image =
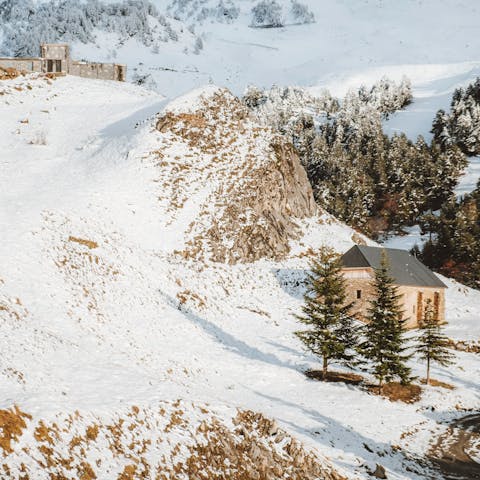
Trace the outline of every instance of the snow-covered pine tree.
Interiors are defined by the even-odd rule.
[[[411,377],[411,370],[406,364],[411,355],[406,353],[408,347],[404,336],[405,330],[405,321],[399,303],[400,296],[394,284],[394,279],[390,276],[388,259],[385,250],[382,254],[380,267],[375,270],[375,278],[373,285],[375,294],[368,312],[367,323],[364,328],[364,339],[360,345],[360,350],[365,360],[369,363],[370,371],[378,381],[381,388],[385,381],[390,382],[397,378],[404,384],[408,384]]]
[[[437,111],[435,118],[433,122],[431,131],[437,143],[444,149],[448,146],[452,145],[453,141],[450,133],[448,127],[448,116],[443,109]]]
[[[468,155],[476,155],[480,153],[480,78],[478,78],[472,83],[465,88],[459,88],[454,91],[452,98],[450,112],[447,114],[441,110],[437,113],[432,126],[435,142],[444,147],[445,144],[457,144],[463,152]]]
[[[178,41],[179,35],[158,11],[150,0],[121,0],[109,2],[98,0],[88,0],[82,3],[75,0],[64,0],[37,2],[30,0],[0,0],[0,54],[19,56],[29,56],[38,54],[38,45],[43,42],[73,42],[78,41],[86,43],[95,41],[96,30],[117,33],[121,42],[134,37],[147,47],[153,45],[155,40],[167,41],[171,40]],[[155,30],[157,26],[151,23],[155,18],[165,31],[164,40]]]
[[[414,143],[403,134],[390,137],[383,132],[382,117],[387,113],[403,107],[411,98],[411,89],[409,79],[403,79],[399,84],[385,78],[369,89],[364,86],[357,90],[349,90],[342,103],[325,91],[314,96],[303,88],[273,86],[269,91],[250,87],[242,98],[258,120],[280,132],[296,147],[313,189],[315,200],[330,213],[347,223],[374,237],[418,223],[422,214],[430,210],[437,210],[452,195],[459,175],[466,164],[466,158],[455,145],[448,145],[444,148],[434,141],[430,146],[421,135]]]
[[[432,237],[430,241],[426,242],[421,251],[421,260],[427,265],[443,274],[451,277],[473,288],[480,288],[480,180],[475,190],[457,201],[453,195],[441,206],[440,213],[432,225]]]
[[[260,0],[252,9],[252,17],[251,26],[254,27],[275,28],[284,26],[284,20],[281,5],[275,0]]]
[[[309,10],[308,6],[295,0],[291,0],[291,14],[295,23],[303,24],[310,23],[315,23],[315,17],[313,13]]]
[[[318,258],[312,262],[311,272],[308,276],[308,282],[307,291],[304,297],[305,303],[302,308],[303,314],[295,317],[309,329],[295,332],[309,351],[321,357],[323,362],[322,373],[323,378],[327,379],[329,363],[336,362],[349,366],[354,364],[356,347],[358,342],[358,329],[350,312],[353,304],[346,304],[345,281],[341,271],[342,266],[339,255],[329,248],[322,248]]]
[[[451,351],[447,348],[447,338],[442,332],[438,318],[435,317],[435,313],[430,299],[428,299],[425,305],[423,317],[420,326],[420,334],[417,341],[416,351],[420,358],[425,361],[427,365],[426,376],[426,384],[430,384],[430,371],[431,363],[436,363],[442,366],[447,366],[452,365],[454,356]]]

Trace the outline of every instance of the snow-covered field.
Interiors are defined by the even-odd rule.
[[[183,257],[177,253],[186,247],[206,197],[220,192],[222,174],[234,176],[234,166],[208,164],[208,156],[188,157],[191,152],[165,148],[166,135],[155,129],[155,116],[166,107],[180,114],[200,105],[199,90],[170,104],[172,98],[201,86],[200,92],[215,92],[218,84],[240,95],[247,85],[302,85],[314,92],[328,87],[336,96],[385,76],[399,80],[404,74],[412,80],[415,102],[385,122],[386,132],[427,137],[437,108],[448,108],[452,91],[480,74],[479,4],[465,0],[305,1],[316,15],[316,23],[273,29],[250,29],[251,0],[234,2],[242,9],[239,18],[230,24],[184,18],[172,22],[175,29],[183,29],[180,41],[161,44],[158,54],[133,39],[119,46],[114,36],[99,32],[96,44],[73,44],[73,57],[128,63],[129,76],[150,74],[153,91],[132,85],[67,77],[53,81],[31,77],[0,83],[0,410],[17,405],[36,420],[70,426],[74,417],[84,430],[89,424],[117,425],[137,405],[141,410],[143,438],[154,443],[152,431],[166,428],[159,411],[174,415],[181,407],[186,424],[165,437],[167,445],[188,444],[200,421],[214,415],[230,428],[238,407],[264,413],[349,478],[368,478],[377,463],[386,466],[389,479],[427,479],[417,462],[446,428],[444,423],[480,406],[480,356],[458,352],[454,367],[433,369],[432,377],[455,386],[454,391],[428,386],[417,404],[394,403],[351,386],[313,382],[301,373],[319,364],[305,352],[293,333],[299,327],[292,315],[300,310],[302,290],[301,281],[308,266],[308,251],[326,243],[343,252],[353,244],[351,229],[321,214],[299,221],[301,237],[291,241],[291,251],[285,260],[230,265]],[[455,340],[480,341],[480,293],[445,279],[447,283],[447,335]],[[105,459],[96,472],[98,480],[109,480],[121,474],[127,460],[114,457],[102,432],[86,453],[75,452],[75,461]],[[23,461],[32,478],[48,478],[48,468],[40,472],[37,456],[19,450],[37,444],[29,422],[7,473],[0,471],[0,478],[17,478]],[[459,195],[472,189],[480,173],[475,158],[458,188]],[[413,229],[409,236],[392,240],[391,246],[411,247],[419,234]],[[147,452],[153,462],[169,450],[164,446]],[[191,49],[197,34],[205,46],[197,56]],[[68,432],[59,449],[67,453],[73,439]],[[424,365],[411,362],[415,374],[424,377]],[[195,22],[195,36],[186,28]],[[187,452],[181,450],[176,457],[185,459]],[[156,0],[160,10],[167,2]]]
[[[280,426],[325,457],[350,478],[365,478],[377,462],[385,466],[391,479],[425,478],[413,459],[422,457],[445,421],[479,405],[480,357],[458,352],[456,366],[433,369],[433,377],[456,386],[454,391],[428,387],[417,405],[395,404],[354,387],[337,384],[321,384],[307,379],[301,371],[318,363],[304,351],[293,333],[298,326],[293,316],[301,304],[301,280],[308,265],[307,250],[327,243],[344,252],[352,243],[352,230],[324,216],[301,221],[302,237],[291,243],[292,251],[285,261],[260,260],[249,264],[227,265],[183,258],[174,252],[182,247],[208,184],[192,190],[187,180],[193,171],[184,171],[180,186],[193,195],[188,202],[174,206],[169,202],[168,163],[182,165],[182,157],[164,148],[166,136],[154,129],[154,115],[165,107],[162,96],[131,85],[66,77],[53,82],[30,78],[4,82],[0,86],[0,152],[0,211],[0,331],[0,407],[8,408],[15,404],[38,420],[62,422],[57,417],[79,411],[81,416],[106,423],[133,405],[155,410],[161,402],[190,402],[207,406],[228,424],[235,408],[253,409],[277,420]],[[452,284],[447,299],[448,334],[457,339],[479,339],[480,293]],[[217,89],[210,87],[173,104],[175,112],[194,111],[201,92],[211,95]],[[98,469],[98,478],[107,480],[124,467],[111,461],[107,470]],[[34,478],[43,478],[33,458],[22,456]],[[416,374],[423,375],[424,365],[411,364]],[[94,447],[110,459],[104,443]],[[194,425],[199,413],[186,413]]]

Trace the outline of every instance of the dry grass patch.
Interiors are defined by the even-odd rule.
[[[39,442],[44,442],[50,445],[54,445],[54,440],[51,435],[58,437],[54,429],[45,425],[42,420],[37,427],[34,432],[34,438]]]
[[[369,392],[387,398],[391,401],[400,401],[411,404],[420,400],[422,390],[419,385],[411,384],[403,384],[396,382],[391,382],[379,387],[375,385],[370,385],[367,387]]]
[[[97,477],[93,469],[90,464],[86,462],[82,462],[80,466],[78,467],[77,468],[77,472],[79,480],[95,480],[98,478]]]
[[[73,242],[89,247],[87,248],[93,249],[98,248],[98,244],[97,242],[72,236],[69,236],[68,240],[69,242]]]
[[[22,320],[27,316],[28,312],[21,302],[18,298],[14,299],[14,298],[4,296],[0,294],[0,317],[7,318],[13,321],[18,321]]]
[[[136,473],[137,469],[136,465],[131,464],[125,466],[123,472],[118,476],[118,480],[134,480],[137,478]]]
[[[320,370],[309,370],[304,373],[308,378],[316,380],[337,383],[335,382],[357,385],[361,384],[365,378],[360,375],[348,372],[343,372],[329,371],[326,378],[323,378],[323,372]]]
[[[429,383],[429,385],[435,387],[439,387],[450,390],[454,390],[455,388],[454,386],[445,382],[440,381],[435,379],[430,378]],[[420,380],[422,384],[426,384],[426,379],[424,378]]]
[[[13,408],[9,409],[0,410],[0,448],[3,450],[4,454],[9,454],[13,452],[12,441],[18,441],[19,437],[21,437],[23,430],[27,427],[25,419],[30,420],[33,418],[28,414],[21,411],[19,407],[15,405]]]
[[[86,430],[86,435],[87,439],[91,441],[95,441],[96,440],[99,433],[99,427],[97,424],[93,424],[93,425],[88,426]]]
[[[189,303],[194,305],[200,309],[205,308],[206,305],[204,299],[194,292],[187,289],[180,292],[178,292],[176,296],[181,306]]]

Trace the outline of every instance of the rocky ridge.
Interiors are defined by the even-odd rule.
[[[251,411],[228,412],[230,416],[222,419],[207,407],[179,401],[163,402],[154,407],[143,408],[133,405],[106,419],[78,412],[58,415],[52,420],[36,419],[16,406],[0,411],[0,477],[33,480],[78,478],[84,480],[107,478],[122,480],[150,479],[169,480],[208,480],[214,478],[221,480],[317,480],[344,480],[332,468],[284,431],[273,421]]]
[[[293,147],[268,128],[257,123],[243,104],[226,89],[213,88],[200,95],[195,107],[174,104],[157,120],[157,130],[161,133],[162,146],[155,153],[163,184],[170,187],[170,206],[174,209],[181,209],[193,198],[198,201],[198,212],[187,230],[188,241],[186,247],[181,253],[186,258],[204,258],[229,264],[255,261],[261,258],[282,259],[290,252],[289,241],[299,237],[298,220],[313,217],[318,211],[306,174]]]

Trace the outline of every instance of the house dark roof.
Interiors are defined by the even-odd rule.
[[[381,261],[382,251],[385,251],[388,259],[390,275],[394,278],[397,285],[421,286],[429,287],[446,288],[446,286],[434,273],[406,250],[355,245],[343,255],[341,259],[344,266],[352,268],[359,267],[366,267],[379,268]]]

